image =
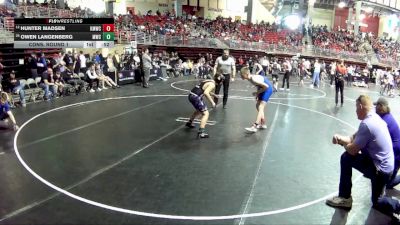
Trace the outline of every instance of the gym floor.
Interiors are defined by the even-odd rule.
[[[20,132],[0,131],[0,224],[119,224],[194,225],[323,224],[391,224],[391,218],[371,208],[370,195],[370,182],[359,173],[354,171],[353,208],[349,211],[325,206],[325,199],[337,193],[339,177],[339,158],[343,151],[342,147],[330,143],[334,133],[352,134],[359,124],[355,112],[355,99],[361,94],[369,94],[374,101],[379,97],[378,88],[345,88],[345,103],[343,107],[335,107],[334,100],[335,90],[328,85],[315,90],[307,86],[299,87],[293,81],[290,92],[279,92],[273,95],[266,109],[268,129],[252,134],[246,134],[244,129],[253,123],[256,115],[254,98],[250,95],[253,89],[247,81],[237,80],[231,84],[227,110],[220,105],[211,111],[207,131],[210,135],[210,139],[196,139],[197,129],[184,128],[185,120],[193,111],[185,90],[191,89],[197,81],[180,78],[164,82],[155,80],[148,90],[135,85],[127,85],[122,88],[93,94],[89,93],[29,105],[25,108],[16,108],[14,113],[21,127]],[[400,101],[398,97],[388,99],[396,119],[400,117]],[[396,189],[386,192],[393,196],[399,196],[400,192]]]

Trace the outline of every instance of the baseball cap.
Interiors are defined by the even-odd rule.
[[[377,105],[378,105],[378,104],[382,106],[388,106],[389,104],[387,100],[385,98],[381,97],[377,99],[377,101],[372,104]]]

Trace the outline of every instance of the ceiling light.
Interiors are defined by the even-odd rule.
[[[340,2],[338,5],[339,8],[343,8],[346,7],[346,3],[344,2]]]

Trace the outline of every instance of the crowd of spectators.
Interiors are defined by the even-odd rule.
[[[235,21],[231,18],[218,17],[214,19],[199,18],[191,15],[187,15],[180,17],[176,17],[174,12],[166,11],[162,13],[158,10],[154,13],[151,10],[143,15],[139,12],[138,16],[130,13],[125,15],[114,15],[117,31],[122,32],[126,31],[139,32],[153,35],[176,36],[184,38],[197,38],[201,40],[205,38],[216,38],[224,41],[229,42],[229,46],[247,42],[270,43],[277,44],[277,46],[302,46],[304,32],[292,31],[285,29],[279,25],[262,22],[255,24],[244,24],[239,21]],[[339,28],[332,31],[328,30],[327,26],[313,26],[307,29],[312,38],[312,44],[322,50],[363,54],[366,53],[375,53],[379,59],[386,60],[397,61],[400,50],[400,43],[394,40],[383,38],[377,38],[370,34],[361,33],[357,36],[351,31]],[[16,1],[6,0],[6,7],[0,7],[0,25],[4,24],[3,17],[13,17],[17,16],[14,8]],[[42,3],[38,3],[37,0],[23,0],[17,4],[45,7],[58,8],[55,0],[46,0]],[[95,14],[91,9],[78,7],[71,9],[65,1],[65,9],[69,10],[77,15],[87,17],[95,16]]]
[[[9,0],[5,0],[4,4],[0,5],[0,18],[3,17],[14,17],[18,16],[21,17],[25,17],[26,13],[23,12],[19,15],[17,15],[17,9],[16,11],[17,6],[28,6],[35,7],[35,9],[45,8],[60,9],[70,11],[70,13],[75,15],[77,17],[89,17],[110,16],[112,15],[107,15],[103,13],[101,14],[97,14],[92,10],[91,9],[86,7],[82,8],[80,6],[73,8],[69,6],[67,1],[65,1],[65,5],[61,8],[60,6],[56,4],[56,0],[45,0],[41,3],[37,2],[37,0],[21,0],[15,1]]]
[[[1,21],[4,17],[15,17],[16,15],[15,11],[11,9],[4,6],[1,6],[0,4],[0,17]]]
[[[310,30],[313,43],[312,44],[317,47],[324,49],[330,49],[338,51],[359,52],[360,45],[366,41],[369,42],[369,36],[360,34],[356,35],[352,32],[345,29],[338,29],[334,31],[330,31],[324,26],[312,26]]]
[[[131,67],[128,69],[133,69],[139,64],[126,65],[128,59],[127,55],[123,60],[117,51],[104,57],[98,52],[92,55],[86,54],[82,52],[72,54],[71,52],[61,52],[57,54],[46,56],[43,52],[38,54],[32,53],[25,63],[26,73],[23,77],[28,77],[28,80],[34,81],[34,83],[27,82],[27,79],[19,80],[15,79],[15,71],[11,71],[9,75],[2,80],[1,85],[2,90],[9,92],[11,101],[13,96],[19,96],[19,103],[25,107],[25,90],[33,88],[42,89],[44,95],[38,97],[44,100],[48,100],[72,94],[78,94],[82,92],[92,92],[101,91],[110,88],[120,88],[116,81],[118,72],[126,67]]]
[[[397,41],[391,38],[387,38],[383,37],[384,38],[377,38],[373,41],[372,46],[376,54],[379,59],[391,59],[395,61],[399,60],[400,48],[400,43]]]
[[[298,46],[302,44],[302,34],[297,31],[291,31],[283,29],[279,26],[273,23],[272,24],[263,22],[256,24],[244,24],[239,21],[235,21],[231,18],[218,17],[214,20],[202,18],[198,18],[194,16],[176,17],[172,13],[158,14],[152,15],[153,14],[140,15],[133,15],[129,14],[125,15],[120,15],[116,17],[116,27],[122,31],[138,31],[154,35],[158,34],[162,35],[179,36],[184,36],[198,38],[218,38],[226,40],[236,40],[253,42],[280,43],[287,45],[293,45]]]
[[[338,52],[343,51],[354,53],[374,53],[378,59],[382,60],[390,60],[396,63],[399,58],[400,48],[400,43],[392,38],[380,37],[376,37],[370,33],[360,33],[356,35],[351,31],[344,29],[338,29],[333,31],[329,31],[326,26],[313,26],[308,30],[312,38],[312,44],[317,47],[321,49],[333,50]]]
[[[123,70],[134,71],[137,76],[142,77],[140,66],[140,57],[137,53],[120,55],[117,51],[104,57],[98,51],[92,55],[81,52],[72,54],[71,52],[55,54],[47,56],[43,53],[33,54],[26,60],[26,70],[28,75],[36,81],[36,86],[43,94],[40,98],[46,100],[83,92],[97,92],[111,88],[120,87],[116,81],[117,74]],[[296,78],[303,84],[303,79],[309,78],[316,73],[318,67],[319,74],[318,79],[312,83],[318,87],[321,79],[322,83],[329,82],[333,86],[337,67],[336,62],[326,63],[322,61],[294,58],[281,60],[255,55],[239,55],[235,60],[238,69],[244,66],[249,67],[253,74],[276,74],[277,81],[288,71],[291,76]],[[163,52],[149,53],[151,60],[151,76],[156,79],[163,80],[183,76],[193,76],[197,78],[208,78],[212,77],[215,58],[212,54],[200,54],[193,60],[181,58],[177,52]],[[382,86],[382,94],[394,97],[396,89],[400,88],[400,78],[398,70],[374,70],[369,63],[364,68],[358,65],[344,64],[347,73],[343,74],[348,86],[361,86],[368,87],[371,80],[375,80],[376,84]],[[9,75],[4,76],[2,84],[2,90],[6,91],[12,96],[19,96],[19,102],[22,106],[26,105],[25,95],[26,81],[17,80],[13,70]],[[274,85],[275,91],[279,90],[276,82]]]

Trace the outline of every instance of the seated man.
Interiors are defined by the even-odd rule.
[[[76,90],[76,94],[79,94],[84,88],[85,82],[81,80],[77,77],[75,77],[73,73],[70,69],[71,68],[66,67],[64,71],[64,72],[61,73],[63,79],[66,83],[71,85],[74,86],[75,90]]]
[[[51,98],[56,96],[56,86],[54,82],[54,78],[53,71],[51,68],[48,68],[47,71],[42,74],[42,77],[41,82],[39,85],[44,91],[44,100],[50,100]],[[51,96],[50,94],[49,92],[51,92]]]
[[[396,176],[398,171],[400,167],[400,131],[399,126],[396,120],[390,112],[390,109],[388,101],[385,98],[381,97],[373,104],[376,105],[376,113],[386,122],[392,142],[393,150],[395,158],[394,169],[393,173],[387,186],[388,189],[392,189],[397,185],[400,183],[400,176]]]
[[[17,124],[14,116],[10,109],[10,106],[8,102],[8,97],[7,93],[3,92],[0,92],[0,128],[7,128],[5,129],[13,128],[14,130],[18,130],[19,128]],[[9,118],[11,120],[11,124],[9,120]]]
[[[67,92],[66,84],[65,82],[61,76],[61,72],[57,70],[54,78],[54,82],[56,86],[56,89],[58,96],[66,96],[64,95],[68,94]]]
[[[23,107],[26,107],[26,104],[24,87],[15,77],[15,71],[13,71],[10,73],[10,77],[8,81],[8,86],[10,90],[10,92],[14,94],[18,94],[20,97],[20,102]]]
[[[338,196],[327,200],[326,204],[334,207],[351,208],[352,204],[351,190],[352,184],[352,167],[358,170],[371,180],[372,194],[372,202],[375,207],[379,197],[383,194],[386,185],[390,178],[394,168],[394,157],[390,135],[385,122],[376,114],[372,111],[373,105],[371,99],[365,95],[360,95],[356,101],[356,111],[358,119],[361,120],[358,130],[353,136],[343,136],[335,134],[332,140],[333,144],[338,144],[343,146],[345,150],[341,157],[340,166],[341,164],[341,171]]]

